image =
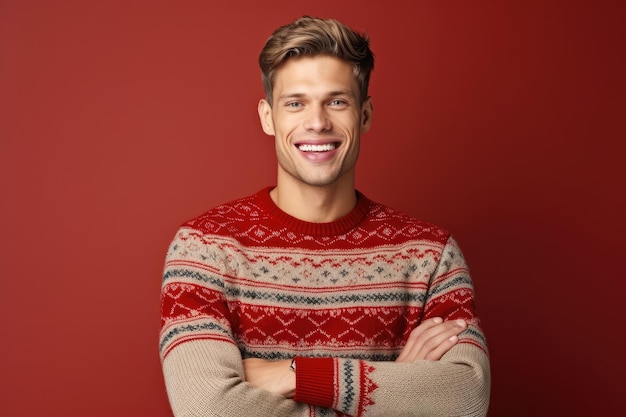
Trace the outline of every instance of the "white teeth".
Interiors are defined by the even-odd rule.
[[[332,150],[336,148],[336,144],[332,143],[328,143],[330,144],[315,145],[311,144],[304,144],[298,145],[299,150],[305,152],[321,152],[328,151]]]

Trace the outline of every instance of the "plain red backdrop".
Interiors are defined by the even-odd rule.
[[[420,1],[392,2],[334,1],[212,2],[22,1],[0,1],[0,274],[0,416],[170,416],[157,350],[160,276],[167,245],[179,223],[221,202],[252,193],[274,181],[275,165],[272,139],[263,135],[256,116],[256,103],[263,93],[255,58],[271,30],[303,14],[334,17],[370,34],[377,59],[371,87],[375,108],[373,129],[363,139],[357,186],[368,196],[450,229],[463,247],[475,280],[478,306],[490,344],[493,382],[490,416],[616,415],[626,372],[623,362],[624,286],[624,152],[620,146],[626,137],[623,8],[618,2],[568,1]]]

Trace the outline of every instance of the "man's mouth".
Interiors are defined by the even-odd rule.
[[[305,152],[324,152],[331,151],[337,148],[338,143],[327,143],[325,144],[298,144],[297,147],[300,151]]]

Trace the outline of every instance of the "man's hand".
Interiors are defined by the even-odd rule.
[[[434,361],[438,360],[458,342],[458,335],[467,328],[467,323],[462,320],[443,321],[441,318],[437,317],[425,321],[415,328],[409,336],[407,343],[396,360],[396,362],[407,363],[412,363],[418,360],[427,360]]]
[[[249,358],[243,360],[246,381],[255,387],[291,398],[294,396],[296,383],[295,374],[290,368],[291,360],[268,361],[256,358]]]

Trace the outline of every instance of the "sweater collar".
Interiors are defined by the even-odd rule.
[[[275,187],[267,187],[256,194],[256,198],[259,205],[269,217],[271,222],[277,227],[282,228],[286,228],[296,233],[319,236],[334,236],[344,234],[353,229],[364,219],[369,210],[370,204],[370,200],[357,190],[357,201],[355,207],[346,215],[332,222],[319,223],[307,222],[294,217],[281,210],[270,197],[270,191]]]

